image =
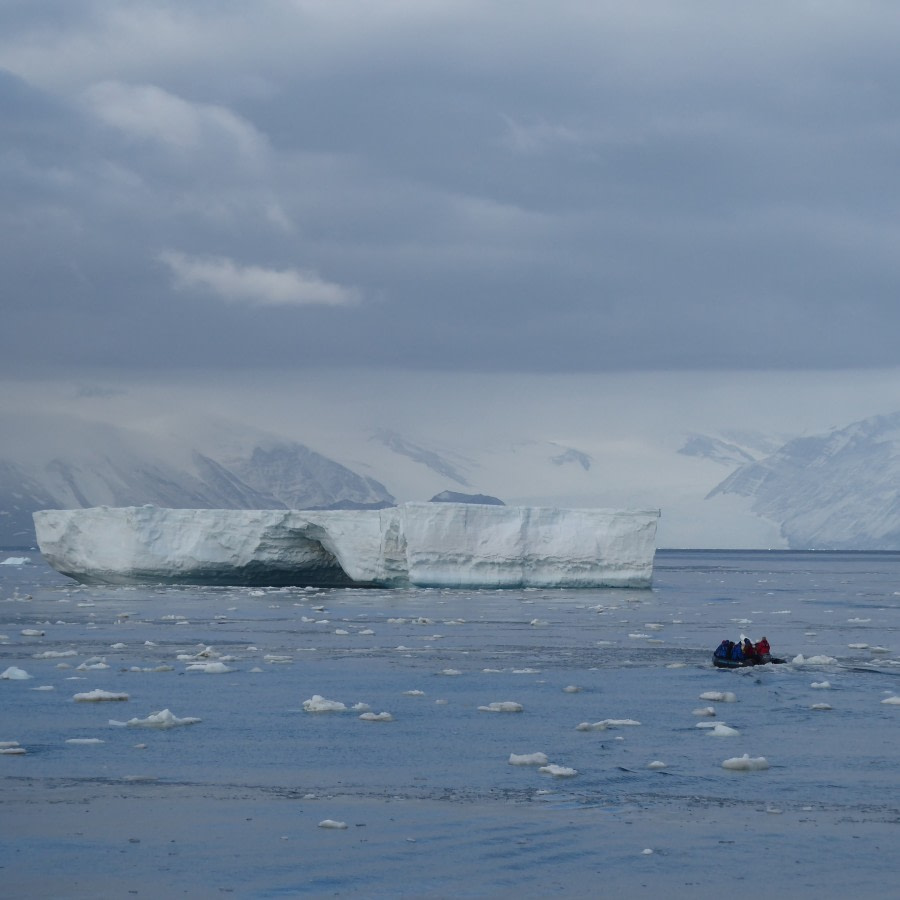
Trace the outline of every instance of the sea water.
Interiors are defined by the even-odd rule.
[[[659,552],[650,590],[342,590],[80,586],[50,570],[37,554],[0,553],[0,884],[8,897],[382,897],[693,896],[736,889],[779,898],[883,897],[900,851],[900,793],[897,775],[900,695],[900,554],[687,552]],[[711,652],[724,637],[767,637],[784,664],[724,672],[711,666]]]

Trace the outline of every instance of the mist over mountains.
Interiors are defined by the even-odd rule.
[[[377,508],[464,491],[519,505],[661,507],[660,547],[721,547],[890,550],[900,548],[900,413],[875,416],[818,434],[793,437],[755,432],[692,433],[653,448],[656,457],[642,460],[645,448],[617,440],[613,451],[514,434],[490,442],[473,433],[456,443],[421,432],[410,435],[388,425],[346,433],[314,449],[299,441],[221,420],[140,429],[59,413],[0,413],[0,547],[27,547],[35,542],[31,514],[35,509],[154,504],[173,508]]]

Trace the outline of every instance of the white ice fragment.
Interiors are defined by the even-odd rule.
[[[741,757],[737,757],[726,759],[722,764],[722,768],[739,771],[755,771],[764,770],[769,768],[769,763],[765,757],[751,758],[749,754],[745,754]]]
[[[333,632],[337,635],[348,635],[349,633],[347,630],[340,628],[337,629]]]
[[[900,705],[900,696],[891,696],[882,700],[881,703],[887,705]]]
[[[112,645],[111,645],[110,649],[118,650],[122,650],[127,648],[126,643],[118,642]]]
[[[708,691],[699,695],[699,699],[717,702],[736,702],[737,699],[735,694],[731,692]]]
[[[56,651],[49,650],[31,655],[33,659],[49,659],[70,657],[78,655],[76,650]]]
[[[825,655],[817,655],[809,657],[805,657],[801,654],[799,654],[791,660],[792,664],[797,665],[829,665],[837,662],[836,658]]]
[[[402,692],[407,696],[416,697],[420,697],[425,696],[425,692],[417,689],[409,690]]]
[[[869,644],[865,643],[851,643],[847,645],[849,649],[865,649],[869,648]]]
[[[78,670],[99,670],[109,668],[104,657],[92,657],[86,660],[77,667]]]
[[[27,752],[25,748],[20,746],[14,746],[8,747],[0,748],[0,755],[23,755]]]
[[[393,716],[388,712],[375,713],[371,712],[365,712],[360,715],[359,718],[364,721],[381,722],[388,722],[393,721]]]
[[[362,702],[358,702],[352,705],[351,710],[359,712],[366,712],[370,711],[371,707],[366,703]]]
[[[31,688],[31,690],[44,692],[56,690],[53,685],[41,685]]]
[[[342,830],[347,829],[347,823],[330,819],[325,819],[318,823],[318,828]]]
[[[0,674],[0,679],[13,680],[26,680],[33,677],[24,670],[15,666],[10,666]]]
[[[661,770],[667,768],[667,764],[662,761],[656,760],[649,763],[647,767],[648,769],[657,770]]]
[[[577,775],[578,771],[572,768],[561,766],[554,764],[549,764],[539,768],[539,772],[556,777],[572,777]]]
[[[642,723],[633,719],[605,719],[600,723],[610,727],[619,727],[638,726]]]
[[[328,700],[319,695],[314,695],[303,702],[303,709],[308,712],[320,712],[345,711],[347,708],[345,704],[339,701]]]
[[[223,674],[235,671],[220,660],[216,662],[194,663],[186,667],[186,672],[199,672],[207,674]]]
[[[523,712],[523,705],[514,701],[496,701],[483,706],[479,706],[477,710],[491,712]]]
[[[104,743],[103,739],[95,738],[71,738],[66,740],[66,744],[75,745],[96,745]]]
[[[692,714],[696,716],[705,717],[715,717],[716,713],[715,708],[710,706],[704,707],[693,710]]]
[[[512,674],[540,674],[541,670],[533,668],[522,668],[518,669],[512,669]]]
[[[128,701],[130,696],[126,693],[116,693],[99,689],[88,692],[77,693],[73,696],[73,700],[77,702],[123,701]]]
[[[109,720],[110,725],[125,727],[141,727],[165,729],[199,723],[201,719],[193,717],[177,718],[168,708],[151,714],[145,719],[133,718],[125,722]]]
[[[529,754],[510,754],[509,760],[509,764],[520,766],[543,766],[548,764],[548,758],[546,754],[542,752],[537,752]]]
[[[602,731],[607,729],[608,725],[604,722],[600,721],[595,723],[583,722],[578,724],[575,730],[580,731]]]
[[[9,557],[0,563],[0,565],[20,566],[30,563],[30,557]]]
[[[712,736],[719,737],[730,737],[737,736],[740,734],[739,730],[722,723],[716,723],[707,733]]]
[[[831,710],[832,706],[830,704],[822,702],[824,703],[816,703],[811,705],[810,708],[811,710],[822,711]]]
[[[871,618],[849,618],[846,622],[853,624],[863,624],[871,622]]]
[[[19,742],[15,741],[0,741],[0,749],[11,749],[15,748],[19,746]]]
[[[462,674],[460,670],[449,668],[442,670],[439,674],[446,676],[458,676]]]
[[[567,693],[576,693],[581,692],[582,688],[578,686],[574,685],[569,685],[565,687],[564,686],[563,691]]]
[[[363,629],[358,632],[359,635],[374,635],[375,633],[373,629],[367,628],[368,629]]]
[[[28,628],[20,630],[22,635],[28,637],[40,637],[45,636],[45,631],[40,630]]]

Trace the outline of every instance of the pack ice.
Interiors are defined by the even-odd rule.
[[[139,582],[206,584],[414,587],[646,587],[651,583],[658,510],[567,509],[419,502],[381,510],[334,510],[324,511],[174,509],[150,506],[36,511],[34,515],[38,545],[46,561],[61,573],[85,583],[125,584]]]

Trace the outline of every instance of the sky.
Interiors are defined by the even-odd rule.
[[[577,372],[884,368],[898,365],[900,152],[900,10],[894,2],[559,2],[273,0],[197,2],[6,0],[0,4],[0,261],[4,277],[0,372],[22,376],[102,367],[112,372],[372,366],[426,371]]]
[[[673,434],[718,424],[792,436],[900,407],[900,224],[900,6],[891,0],[765,0],[748,4],[688,0],[558,0],[381,0],[376,4],[341,0],[0,0],[0,381],[7,398],[39,384],[72,412],[130,391],[132,416],[153,415],[138,385],[175,406],[190,393],[204,408],[278,426],[311,443],[322,407],[377,426],[386,416],[459,434],[472,415],[501,432],[510,416],[556,439],[578,438],[585,416],[629,457],[628,440],[655,419]]]

